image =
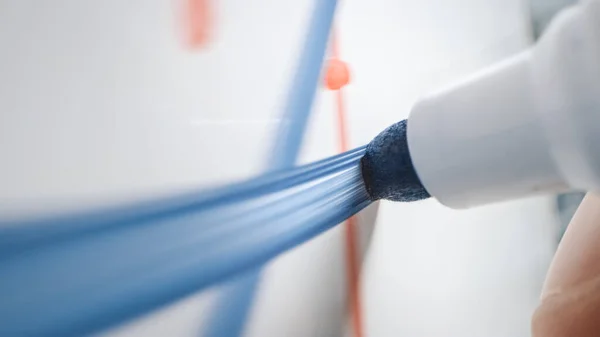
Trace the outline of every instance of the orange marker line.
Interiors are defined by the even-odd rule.
[[[351,317],[353,337],[363,337],[363,326],[360,291],[360,261],[357,234],[357,222],[354,216],[348,219],[345,223],[345,238],[347,277],[348,289],[349,310]],[[341,152],[348,151],[348,139],[345,107],[342,88],[335,90],[337,117],[338,121],[339,147]],[[335,29],[331,39],[331,54],[333,59],[339,59],[340,52]]]
[[[184,18],[187,43],[190,48],[196,48],[205,46],[210,38],[212,28],[213,18],[208,0],[186,0],[185,18]]]

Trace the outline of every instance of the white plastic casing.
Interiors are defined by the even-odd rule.
[[[415,105],[408,120],[408,144],[415,169],[422,183],[431,195],[447,206],[454,208],[463,208],[537,194],[570,190],[600,190],[600,0],[590,0],[561,12],[535,47],[463,81],[424,98]]]

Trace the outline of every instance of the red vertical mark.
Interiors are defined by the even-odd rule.
[[[353,337],[363,337],[363,325],[360,290],[360,260],[359,247],[357,237],[357,220],[354,215],[345,222],[345,235],[346,263],[348,290],[347,296],[352,327]],[[328,63],[328,67],[325,78],[325,84],[329,89],[334,90],[334,94],[336,98],[336,106],[338,123],[339,143],[340,152],[348,151],[348,139],[345,106],[343,96],[342,87],[349,83],[349,71],[346,63],[339,59],[339,48],[336,31],[333,31],[330,47],[331,51],[331,59]]]
[[[191,48],[205,47],[210,38],[212,30],[213,18],[209,2],[211,0],[182,0],[185,1],[184,22],[184,30],[186,38],[186,44]]]
[[[339,90],[343,87],[348,84],[350,80],[350,76],[348,67],[346,63],[339,59],[338,47],[337,43],[332,36],[331,46],[330,44],[332,57],[328,60],[326,73],[325,76],[325,84],[328,89],[333,90]]]

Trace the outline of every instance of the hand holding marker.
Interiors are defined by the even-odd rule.
[[[415,105],[409,118],[386,129],[369,144],[362,160],[362,173],[366,188],[372,199],[386,199],[398,201],[414,201],[432,196],[449,207],[461,208],[544,193],[553,193],[573,190],[600,191],[600,0],[587,0],[559,14],[536,46],[471,78],[425,98]],[[533,335],[537,337],[599,336],[600,330],[600,197],[588,193],[567,230],[551,266],[542,295],[542,303],[533,318]]]

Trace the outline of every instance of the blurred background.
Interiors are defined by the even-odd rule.
[[[257,175],[263,170],[284,101],[315,0],[210,0],[210,28],[207,41],[199,47],[187,43],[183,21],[186,1],[166,0],[99,1],[55,0],[0,0],[0,213],[10,218],[111,204],[201,187],[220,185]],[[536,306],[545,273],[563,230],[580,198],[580,194],[534,198],[462,211],[449,210],[432,200],[413,204],[379,203],[359,214],[363,258],[361,282],[365,336],[490,336],[529,336],[529,319]],[[349,64],[352,80],[345,90],[351,148],[365,144],[390,123],[407,117],[413,102],[424,93],[525,49],[534,42],[557,10],[575,1],[561,0],[340,0],[335,23],[342,60]],[[343,230],[340,226],[281,256],[266,267],[245,330],[245,336],[348,336]],[[223,285],[197,294],[127,324],[102,332],[102,336],[198,336]],[[320,87],[301,153],[302,164],[336,154],[339,148],[333,93]]]

